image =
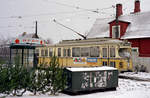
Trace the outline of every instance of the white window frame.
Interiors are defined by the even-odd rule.
[[[115,34],[116,36],[115,31],[114,29],[118,26],[115,25],[113,26],[112,27],[112,38],[116,38]],[[118,39],[119,37],[120,39],[120,25],[118,25],[119,33]]]
[[[138,54],[139,52],[139,48],[137,47],[132,47],[131,51],[132,49],[132,53],[134,48]]]

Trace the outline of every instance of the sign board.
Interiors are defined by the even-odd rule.
[[[44,40],[40,39],[32,38],[17,38],[13,40],[12,43],[17,44],[37,44],[41,45],[46,44]]]
[[[97,58],[87,58],[87,62],[92,62],[96,63],[97,62]]]
[[[74,65],[75,64],[86,64],[86,62],[85,58],[77,57],[73,58]]]

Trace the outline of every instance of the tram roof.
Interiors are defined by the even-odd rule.
[[[64,40],[57,44],[56,45],[56,46],[60,46],[65,45],[63,46],[68,45],[92,45],[105,44],[119,44],[125,42],[117,39],[107,38],[88,38],[90,39],[83,40],[79,39],[73,40]]]

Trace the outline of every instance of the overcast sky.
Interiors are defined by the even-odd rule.
[[[134,10],[134,1],[136,0],[0,0],[0,34],[1,38],[15,37],[20,34],[24,32],[30,33],[34,33],[35,31],[35,22],[37,19],[38,23],[38,34],[45,39],[49,38],[55,43],[61,40],[68,39],[70,39],[81,38],[73,32],[53,22],[53,19],[55,19],[61,23],[83,34],[87,33],[89,31],[93,24],[97,17],[98,18],[106,18],[115,17],[115,10],[114,6],[118,3],[122,3],[123,5],[123,13],[124,15],[128,14]],[[150,10],[150,0],[141,0],[141,10],[142,12]],[[98,13],[94,12],[96,11],[100,12]]]

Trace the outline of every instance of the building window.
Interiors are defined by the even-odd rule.
[[[90,57],[99,57],[99,52],[100,54],[99,47],[91,47],[90,50]]]
[[[116,63],[114,62],[110,62],[110,67],[114,67],[115,68],[116,67]]]
[[[107,48],[104,48],[102,49],[103,57],[107,57]]]
[[[120,38],[120,26],[112,26],[112,38]],[[118,33],[117,31],[118,28]]]
[[[61,55],[61,48],[58,48],[58,57],[62,56]]]
[[[107,66],[107,61],[103,61],[103,66]]]
[[[53,55],[53,49],[51,48],[49,48],[49,56],[52,57]]]
[[[132,48],[132,52],[137,52],[138,54],[138,48]]]
[[[110,48],[110,57],[115,57],[115,48]]]
[[[76,47],[72,48],[72,57],[80,57],[80,48],[79,47]]]

